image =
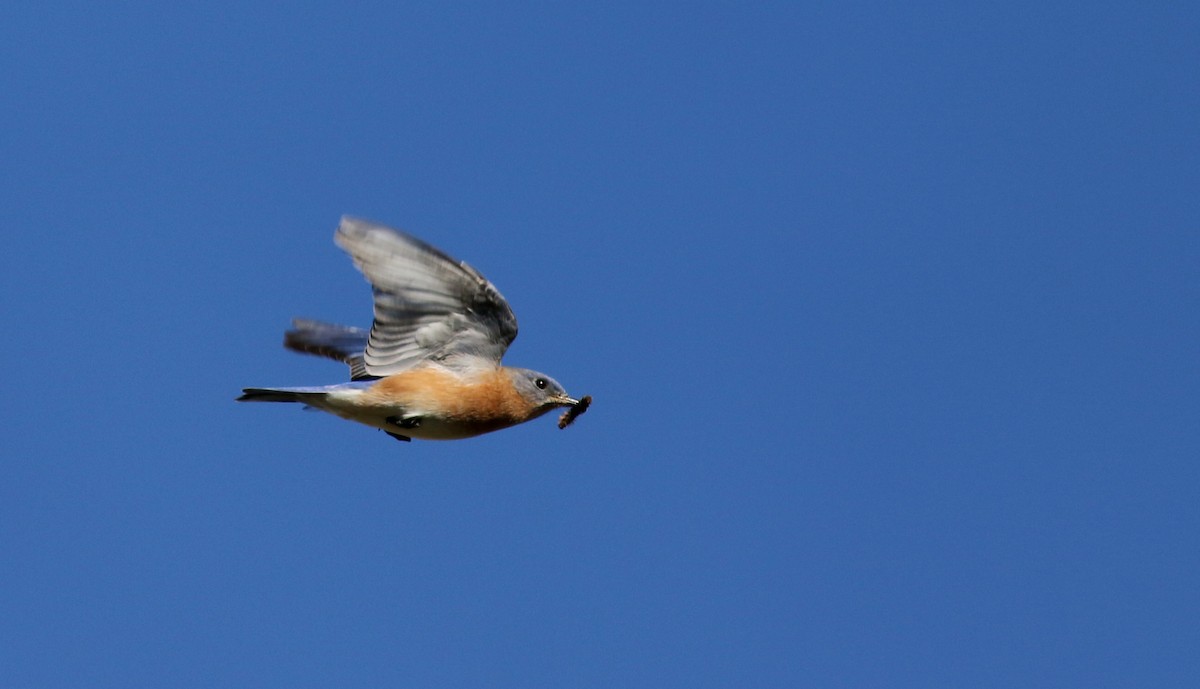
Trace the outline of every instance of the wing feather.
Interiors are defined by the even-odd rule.
[[[456,260],[421,240],[395,229],[351,217],[344,217],[335,235],[335,242],[348,253],[374,289],[374,320],[363,357],[365,372],[373,376],[385,376],[406,369],[423,360],[432,359],[451,367],[479,365],[481,359],[492,364],[498,363],[517,333],[517,322],[507,302],[491,283],[468,264]]]

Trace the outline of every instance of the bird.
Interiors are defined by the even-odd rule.
[[[564,427],[591,403],[590,395],[581,400],[570,397],[556,380],[538,371],[501,365],[501,359],[517,334],[517,321],[506,299],[479,271],[406,232],[363,219],[344,216],[333,239],[350,257],[372,287],[374,312],[371,330],[300,318],[294,319],[283,341],[288,350],[339,360],[350,367],[350,382],[310,387],[245,387],[238,402],[294,402],[384,431],[398,441],[463,439],[506,428],[535,419],[555,408],[569,407],[558,426]]]

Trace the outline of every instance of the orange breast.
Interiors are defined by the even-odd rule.
[[[369,404],[393,405],[415,413],[436,416],[448,422],[493,427],[501,427],[520,423],[532,418],[534,410],[516,390],[506,372],[499,368],[466,378],[437,367],[422,367],[392,375],[379,381],[366,392],[365,396]]]

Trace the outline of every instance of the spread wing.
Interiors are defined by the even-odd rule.
[[[325,357],[346,363],[350,367],[351,381],[375,378],[366,372],[363,357],[369,338],[369,331],[359,328],[321,322],[309,319],[293,318],[293,328],[285,332],[284,347],[293,351]]]
[[[516,319],[505,299],[487,279],[466,263],[457,261],[421,240],[394,229],[356,218],[344,217],[335,235],[335,242],[350,255],[374,290],[374,319],[363,358],[365,372],[372,376],[386,376],[408,368],[423,360],[432,359],[453,367],[469,367],[480,359],[497,364],[518,332]]]

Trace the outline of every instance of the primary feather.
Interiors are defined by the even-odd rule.
[[[477,368],[482,363],[496,365],[517,333],[517,321],[507,302],[495,287],[474,268],[403,232],[364,220],[344,216],[335,236],[336,243],[348,253],[374,289],[374,319],[363,356],[363,371],[366,375],[382,377],[407,369],[424,360],[431,359],[453,369]]]

